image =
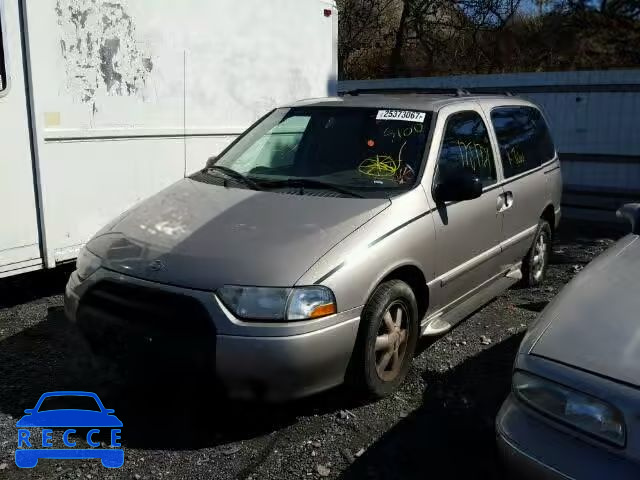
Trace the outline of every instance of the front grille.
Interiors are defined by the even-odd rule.
[[[96,284],[81,299],[77,316],[79,327],[96,351],[120,359],[130,360],[141,357],[145,360],[164,361],[171,363],[199,363],[212,364],[215,350],[215,328],[204,306],[194,298],[161,290],[122,283],[104,281]]]

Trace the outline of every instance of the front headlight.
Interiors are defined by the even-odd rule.
[[[296,321],[320,318],[337,312],[336,302],[333,293],[328,288],[321,286],[286,288],[225,286],[217,291],[217,295],[225,306],[235,315],[243,319],[252,320],[279,321]]]
[[[621,446],[625,446],[626,432],[624,418],[621,412],[613,406],[591,396],[537,376],[518,371],[514,373],[513,382],[514,391],[519,398],[532,407],[560,421],[601,439]]]
[[[76,265],[76,269],[78,277],[82,280],[84,280],[94,273],[100,268],[101,264],[100,258],[93,254],[84,246],[80,251],[77,258]]]

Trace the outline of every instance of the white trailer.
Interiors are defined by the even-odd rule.
[[[137,202],[204,166],[208,157],[219,152],[252,123],[275,106],[296,99],[334,94],[337,81],[337,11],[334,0],[0,0],[0,218],[0,277],[57,265],[75,258],[80,248],[99,228]]]

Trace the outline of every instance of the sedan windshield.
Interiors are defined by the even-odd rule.
[[[421,169],[432,113],[426,112],[361,108],[347,108],[308,107],[277,109],[259,123],[221,155],[215,165],[233,170],[265,189],[299,186],[301,194],[306,189],[324,189],[346,192],[353,192],[353,196],[387,196],[395,192],[405,191],[413,187]]]

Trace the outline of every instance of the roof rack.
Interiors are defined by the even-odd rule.
[[[376,88],[360,88],[339,92],[340,96],[348,95],[355,96],[362,94],[405,93],[444,94],[453,95],[457,97],[462,97],[476,95],[503,95],[513,97],[516,95],[509,91],[500,91],[496,88],[478,87],[472,87],[471,89],[453,88],[406,87],[398,88],[386,87],[380,87]]]
[[[460,88],[436,88],[414,87],[391,88],[379,87],[377,88],[360,88],[339,92],[339,95],[343,96],[345,95],[356,96],[360,94],[391,93],[413,93],[436,94],[445,94],[454,95],[458,97],[467,96],[471,95],[468,90]]]
[[[517,96],[513,92],[506,90],[501,90],[500,87],[473,87],[469,90],[472,95],[503,95],[512,97]]]

